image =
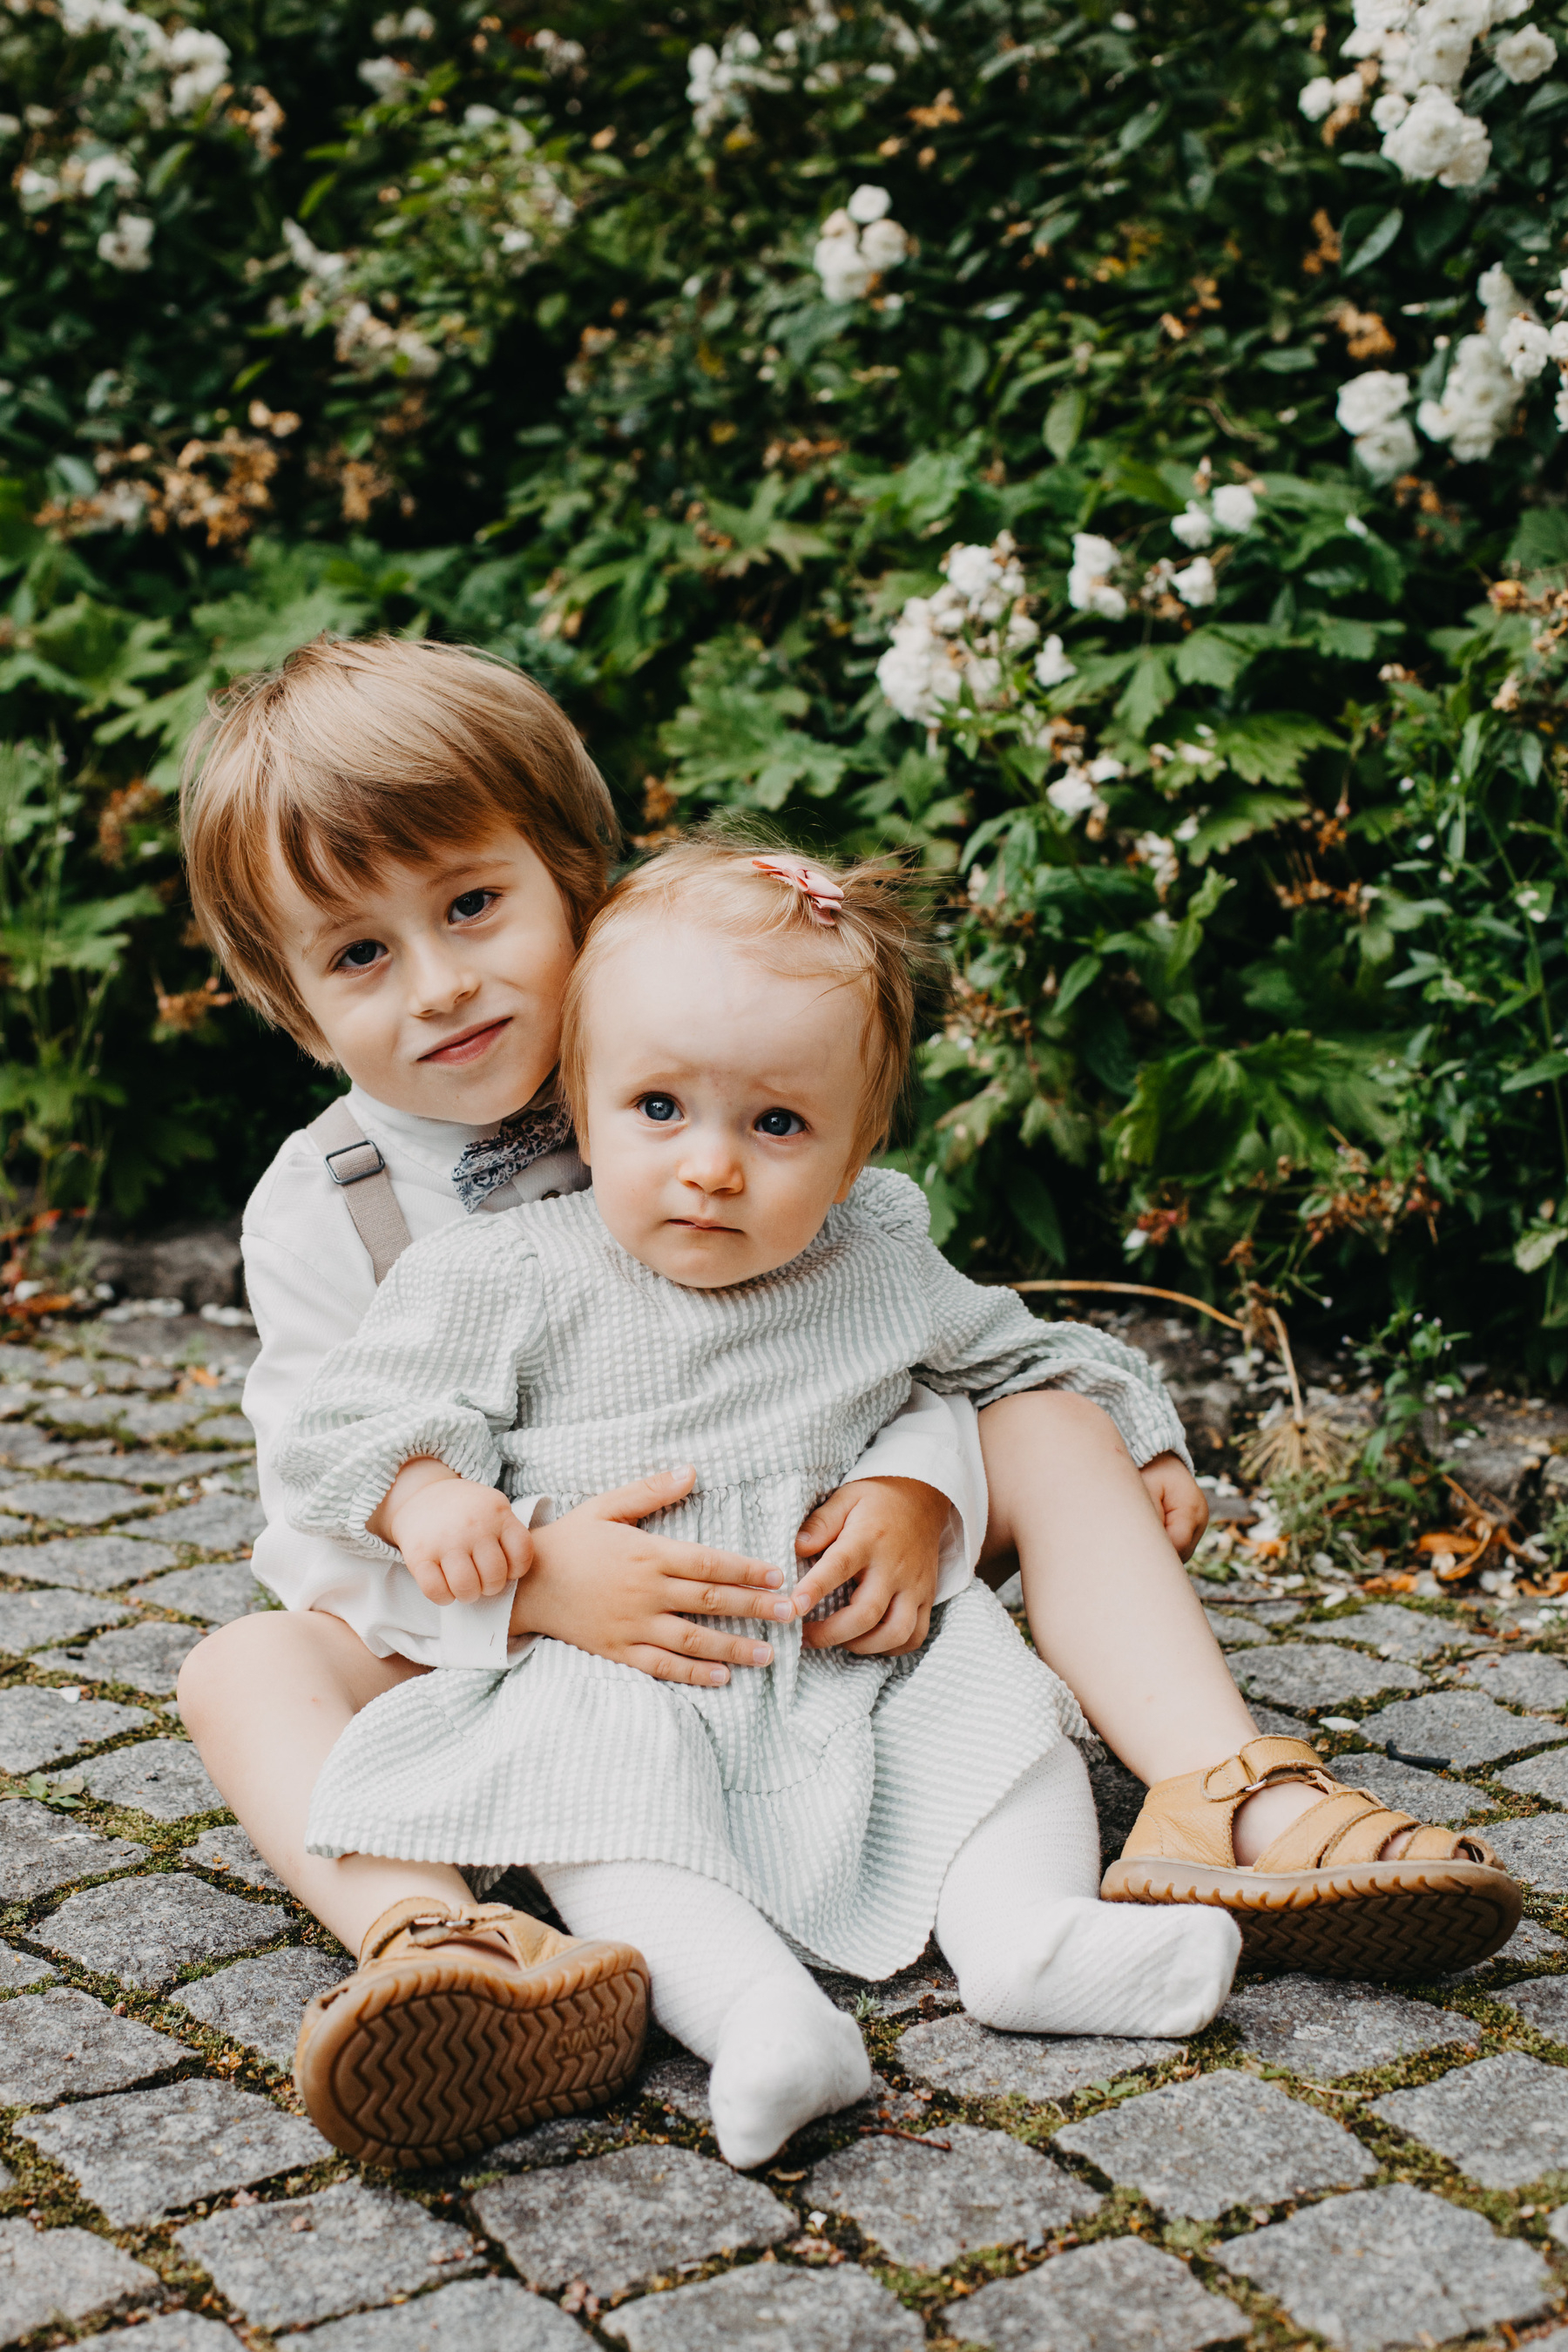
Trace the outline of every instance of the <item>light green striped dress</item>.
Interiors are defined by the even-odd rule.
[[[288,1431],[279,1458],[293,1524],[384,1557],[364,1523],[411,1455],[438,1454],[464,1477],[553,1499],[558,1510],[673,1461],[697,1464],[696,1493],[658,1521],[662,1532],[769,1559],[794,1583],[795,1532],[908,1398],[912,1378],[979,1403],[1047,1383],[1068,1386],[1109,1409],[1140,1463],[1183,1440],[1170,1402],[1143,1359],[1091,1327],[1040,1323],[1011,1291],[970,1283],[930,1243],[925,1197],[901,1174],[868,1171],[796,1261],[730,1290],[689,1290],[657,1276],[614,1242],[587,1192],[523,1207],[432,1236],[402,1256],[353,1339],[325,1360]],[[943,1874],[959,1846],[1035,1759],[1086,1725],[1071,1693],[1028,1649],[988,1590],[973,1583],[938,1610],[919,1654],[895,1662],[802,1649],[799,1627],[769,1627],[776,1662],[712,1691],[671,1685],[552,1640],[538,1640],[508,1673],[442,1669],[390,1691],[355,1717],[328,1759],[311,1808],[309,1847],[484,1866],[637,1858],[676,1864],[735,1887],[811,1958],[868,1979],[889,1975],[924,1948]]]

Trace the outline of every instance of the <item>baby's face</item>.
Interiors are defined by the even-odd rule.
[[[710,933],[653,927],[634,930],[595,972],[585,1002],[587,1132],[579,1141],[592,1170],[595,1203],[610,1233],[634,1257],[678,1284],[700,1289],[739,1284],[790,1262],[815,1238],[832,1202],[845,1199],[858,1171],[855,1137],[865,1089],[866,1006],[860,992],[818,971],[785,973]]]
[[[503,1118],[531,1099],[558,1057],[562,996],[574,953],[563,896],[537,855],[517,831],[505,826],[419,866],[389,866],[341,912],[322,910],[279,868],[275,882],[282,942],[298,991],[336,1062],[375,1099],[422,1117],[480,1125]]]

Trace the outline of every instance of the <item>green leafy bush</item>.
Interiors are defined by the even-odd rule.
[[[103,1163],[121,1213],[233,1202],[319,1080],[223,997],[184,930],[168,817],[179,740],[209,689],[324,628],[437,630],[519,659],[567,701],[645,843],[714,807],[757,808],[827,845],[900,845],[942,880],[959,982],[952,1023],[930,1051],[923,1125],[904,1148],[953,1255],[988,1271],[1120,1275],[1217,1292],[1239,1282],[1363,1325],[1419,1300],[1530,1364],[1568,1366],[1561,642],[1568,619],[1563,458],[1567,85],[1549,11],[1500,0],[1365,0],[1308,17],[1249,0],[1143,10],[965,0],[941,8],[688,6],[656,23],[574,0],[548,26],[475,5],[135,14],[120,0],[38,0],[0,19],[0,86],[16,203],[0,235],[4,289],[1,721],[72,843],[8,867],[108,960],[6,983],[8,1179],[85,1201]]]

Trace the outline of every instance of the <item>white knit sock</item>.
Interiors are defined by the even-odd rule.
[[[983,2023],[1011,2032],[1177,2036],[1195,2031],[1212,2018],[1227,1993],[1240,1951],[1239,1931],[1226,1914],[1200,1906],[1103,1904],[1097,1899],[1100,1868],[1096,1815],[1085,1766],[1074,1747],[1064,1739],[1036,1765],[966,1841],[949,1869],[939,1897],[936,1935],[957,1976],[963,2006]]]
[[[635,1943],[649,1964],[654,2016],[664,2029],[712,2065],[710,2094],[715,2136],[725,2159],[740,2169],[763,2163],[804,2124],[852,2104],[870,2088],[870,2069],[858,2027],[833,2006],[767,1921],[738,1894],[710,1879],[663,1864],[619,1862],[536,1868],[550,1899],[574,1936],[610,1936]]]

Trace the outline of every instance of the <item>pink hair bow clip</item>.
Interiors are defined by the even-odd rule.
[[[823,928],[834,928],[845,897],[843,887],[823,869],[803,859],[774,856],[757,856],[751,860],[754,867],[798,889],[808,902],[815,921]]]

